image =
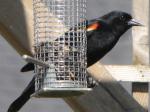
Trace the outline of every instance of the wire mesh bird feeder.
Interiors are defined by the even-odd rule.
[[[35,87],[36,93],[32,96],[39,97],[63,97],[67,96],[78,95],[85,91],[91,90],[87,87],[86,64],[86,48],[87,44],[86,39],[86,20],[85,22],[86,14],[86,0],[33,0],[34,18],[34,44],[35,54],[34,58],[40,61],[41,64],[35,64],[35,70],[36,76],[35,83]]]

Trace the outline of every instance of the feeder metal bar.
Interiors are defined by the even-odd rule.
[[[49,67],[49,64],[48,64],[44,62],[31,57],[32,56],[24,55],[22,56],[25,61],[36,64],[37,65],[44,67]]]

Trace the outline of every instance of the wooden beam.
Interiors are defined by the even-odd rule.
[[[66,102],[72,107],[75,112],[112,112],[112,110],[115,112],[143,112],[145,111],[132,97],[111,75],[106,69],[104,66],[99,63],[96,63],[96,64],[88,68],[88,71],[90,75],[100,82],[100,85],[93,90],[93,91],[86,94],[82,96],[78,97],[74,97],[65,99]]]
[[[145,25],[142,27],[133,27],[132,31],[133,43],[133,58],[134,64],[140,64],[149,65],[150,61],[149,63],[149,11],[150,9],[149,4],[149,0],[133,0],[133,14],[134,18],[135,18],[143,23]]]
[[[98,85],[100,86],[95,87],[92,92],[87,93],[79,97],[75,97],[65,98],[66,103],[70,105],[70,106],[74,111],[75,112],[126,112],[120,105],[120,103],[119,105],[117,101],[112,98],[111,94],[108,93],[102,85]]]
[[[107,70],[117,81],[124,81],[128,82],[126,81],[135,82],[150,82],[150,70],[149,66],[145,65],[104,65]]]
[[[7,0],[0,0],[1,4],[0,5],[0,32],[3,36],[17,51],[21,56],[24,53],[26,53],[30,55],[32,54],[32,46],[33,44],[31,40],[33,40],[33,19],[32,8],[32,4],[31,0],[17,0],[13,1]]]
[[[149,111],[147,110],[148,108],[148,104],[149,100],[148,95],[149,97],[148,90],[148,81],[147,83],[139,82],[141,83],[137,82],[133,82],[133,87],[132,85],[133,90],[132,88],[134,98],[139,100],[137,101],[141,103],[139,104],[141,104],[143,108],[145,108],[146,111]]]
[[[134,27],[132,31],[133,39],[133,54],[134,64],[138,64],[147,65],[149,66],[150,60],[149,52],[150,54],[149,45],[149,13],[150,9],[149,4],[149,0],[133,0],[133,14],[135,18],[140,20],[144,25],[145,26],[141,28],[139,27]],[[134,91],[133,89],[133,96],[137,101],[138,102],[145,108],[146,112],[148,111],[148,104],[149,100],[148,96],[149,92],[148,89],[145,89],[146,92],[138,91]],[[136,86],[137,89],[139,86],[139,91],[140,89],[141,91],[139,84],[138,85],[135,85],[132,87],[135,88],[135,87]],[[147,88],[149,87],[145,87]],[[141,99],[142,97],[142,101]]]

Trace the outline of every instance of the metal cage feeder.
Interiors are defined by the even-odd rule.
[[[86,63],[86,48],[87,44],[86,35],[86,0],[33,0],[34,22],[34,47],[35,53],[34,58],[38,63],[35,64],[35,71],[36,75],[35,84],[35,90],[36,92],[32,95],[35,97],[63,97],[79,95],[87,91],[92,90],[87,87]]]

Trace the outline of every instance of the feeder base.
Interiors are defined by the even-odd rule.
[[[40,90],[31,95],[31,97],[44,98],[56,98],[65,97],[78,96],[84,94],[84,93],[92,90],[91,88],[44,88]]]

